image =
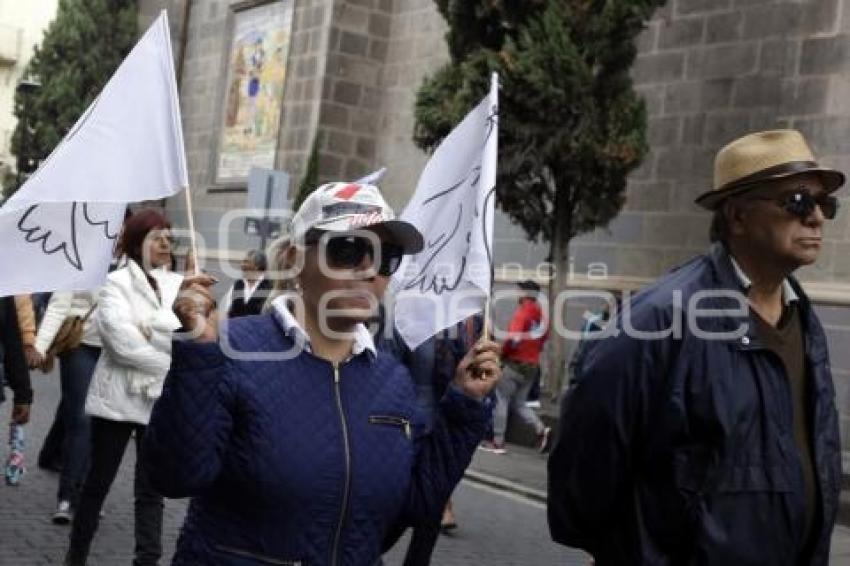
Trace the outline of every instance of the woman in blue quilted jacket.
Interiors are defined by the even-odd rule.
[[[454,380],[439,404],[434,424],[428,431],[417,411],[414,387],[407,369],[391,356],[377,350],[364,322],[372,315],[403,255],[423,249],[422,235],[409,223],[397,220],[375,186],[333,183],[321,187],[308,197],[291,222],[294,245],[287,252],[287,263],[295,268],[293,295],[276,299],[272,313],[217,322],[209,290],[198,285],[175,305],[175,312],[195,339],[174,342],[172,367],[152,415],[145,440],[146,462],[152,483],[167,497],[192,497],[173,564],[236,565],[287,564],[374,565],[403,527],[435,523],[484,433],[490,410],[484,400],[500,376],[498,347],[490,341],[479,342],[459,363]]]

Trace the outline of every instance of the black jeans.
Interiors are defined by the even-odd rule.
[[[135,511],[135,551],[134,566],[156,565],[162,554],[161,534],[162,530],[163,499],[151,486],[141,465],[144,455],[142,448],[145,426],[134,423],[119,422],[93,417],[91,421],[92,437],[90,466],[82,491],[79,504],[75,513],[70,540],[70,546],[66,563],[73,566],[85,564],[93,537],[98,527],[100,510],[117,473],[131,434],[135,433],[137,454],[134,483]]]
[[[428,566],[431,561],[431,557],[438,540],[441,530],[439,519],[434,525],[424,526],[418,526],[413,528],[409,545],[404,559],[403,566]]]
[[[25,356],[20,333],[14,299],[12,296],[0,297],[0,348],[3,352],[0,357],[3,367],[2,375],[6,384],[14,393],[14,403],[19,404],[31,404],[33,395],[30,380],[29,370]],[[2,388],[2,381],[0,381],[0,402],[5,401],[5,394]]]
[[[63,420],[64,408],[64,402],[60,397],[60,401],[57,407],[54,416],[53,422],[44,440],[38,456],[38,466],[44,468],[52,470],[57,470],[61,469],[63,462],[62,460],[65,441],[65,433]]]
[[[63,465],[59,483],[58,499],[71,501],[75,507],[78,502],[78,495],[88,467],[91,442],[91,433],[90,418],[85,413],[85,402],[90,382],[100,354],[100,348],[82,344],[60,356],[61,400],[60,405],[63,436],[62,459]]]

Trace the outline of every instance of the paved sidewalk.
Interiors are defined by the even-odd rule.
[[[534,500],[545,502],[547,477],[546,464],[546,457],[531,449],[522,446],[508,445],[508,454],[500,455],[478,450],[467,473],[467,480],[479,483]],[[843,566],[850,563],[850,528],[839,524],[834,530],[831,550],[830,565]]]
[[[26,426],[27,444],[25,452],[27,472],[18,486],[10,488],[0,479],[0,566],[36,566],[61,564],[68,544],[69,527],[53,525],[49,519],[56,506],[57,475],[40,469],[36,465],[37,456],[52,420],[59,397],[58,370],[48,376],[36,371],[31,374],[35,395],[30,424]],[[132,441],[125,454],[119,474],[105,502],[105,513],[94,541],[90,561],[91,566],[118,566],[131,564],[134,546],[132,472],[136,457]],[[186,500],[166,500],[163,531],[164,557],[162,564],[169,563],[186,508]],[[11,409],[11,403],[3,403],[0,407],[0,455],[4,461],[8,451],[8,419]]]
[[[545,522],[546,474],[545,457],[530,449],[512,445],[504,456],[478,451],[465,481],[455,495],[461,527],[455,535],[440,538],[433,562],[442,566],[555,564],[566,566],[588,564],[582,553],[556,545],[549,540]],[[29,470],[19,487],[10,487],[0,482],[0,566],[39,566],[60,564],[67,545],[68,527],[52,525],[49,519],[55,505],[56,475],[37,469],[35,461],[59,397],[58,375],[46,376],[34,371],[33,379],[36,398],[31,423],[27,427],[28,440],[26,452]],[[118,566],[131,563],[133,546],[132,467],[135,457],[132,444],[125,455],[123,466],[105,504],[106,514],[94,542],[91,563],[95,566]],[[186,501],[167,500],[164,524],[164,565],[169,562],[186,507]],[[850,528],[838,527],[834,533],[832,565],[850,564]],[[386,557],[388,566],[400,564],[406,544],[402,543]],[[0,430],[0,455],[5,457],[8,431],[4,425]],[[7,421],[11,405],[5,402],[0,408],[0,422]]]

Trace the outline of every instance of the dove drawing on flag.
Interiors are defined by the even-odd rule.
[[[425,240],[425,247],[419,253],[407,256],[391,281],[391,288],[395,294],[394,314],[396,327],[409,347],[414,349],[429,337],[471,315],[485,309],[491,292],[493,256],[492,249],[498,137],[498,77],[493,75],[489,95],[478,104],[443,141],[431,156],[420,177],[414,194],[401,216],[420,230]]]
[[[32,205],[23,212],[17,223],[17,228],[27,242],[39,245],[40,252],[46,255],[62,253],[69,264],[81,272],[84,268],[77,236],[79,232],[78,224],[84,222],[91,226],[102,228],[102,238],[115,241],[120,227],[120,217],[116,225],[115,217],[117,212],[123,212],[124,206],[113,203],[73,203],[57,203]]]
[[[42,203],[21,209],[8,210],[4,207],[0,208],[0,233],[3,237],[3,244],[0,248],[0,262],[4,276],[0,278],[0,296],[28,292],[89,289],[100,285],[108,270],[127,205],[120,203],[70,202],[66,203]]]
[[[127,204],[167,198],[188,187],[188,175],[167,13],[163,10],[86,110],[36,171],[0,208],[0,296],[45,291],[90,289],[99,286],[105,279]]]

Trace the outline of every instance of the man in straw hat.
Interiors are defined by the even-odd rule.
[[[579,366],[577,383],[565,397],[556,441],[549,462],[549,522],[555,541],[587,549],[599,564],[689,564],[766,565],[827,564],[841,481],[840,438],[825,335],[809,300],[791,273],[815,262],[821,250],[824,224],[835,217],[838,202],[832,194],[844,183],[844,174],[818,165],[800,132],[784,130],[750,134],[727,145],[716,155],[714,189],[697,198],[697,203],[714,212],[711,249],[665,276],[625,304],[607,338],[590,345]]]

